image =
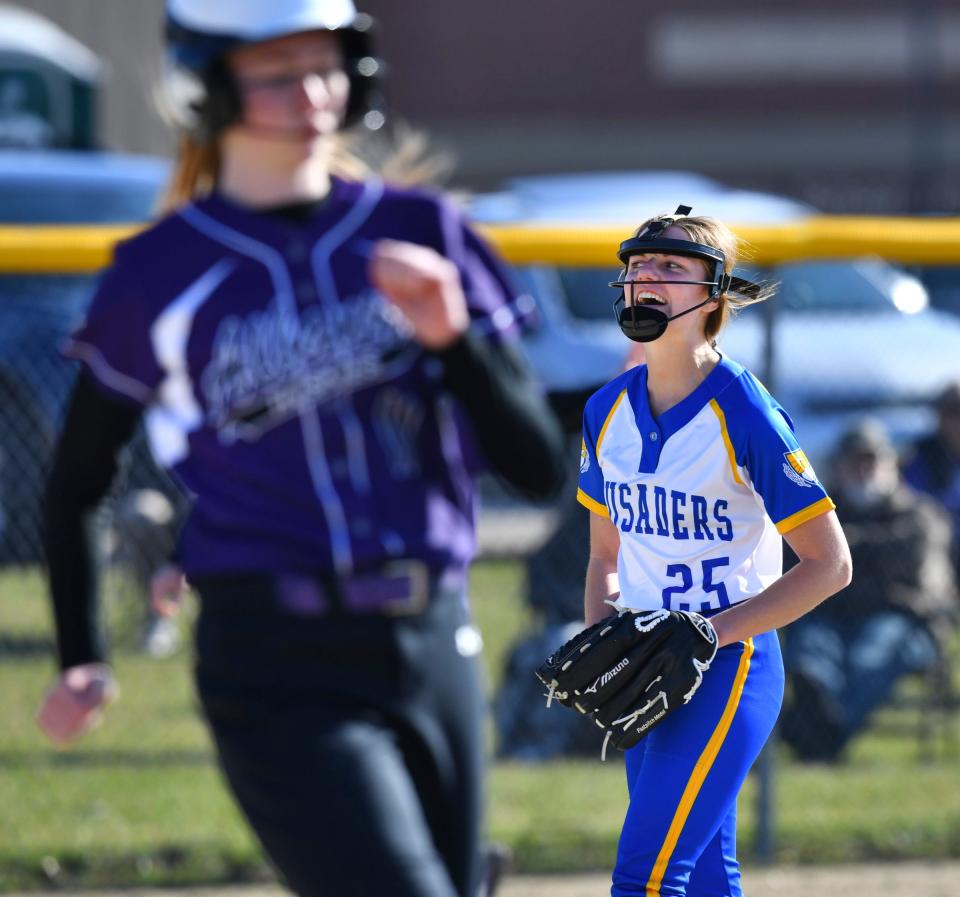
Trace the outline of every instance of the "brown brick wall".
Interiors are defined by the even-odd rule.
[[[390,97],[398,116],[422,127],[460,158],[458,182],[486,186],[512,173],[595,168],[692,168],[741,184],[787,191],[841,211],[894,211],[915,208],[960,210],[960,188],[953,164],[960,153],[960,91],[954,89],[960,65],[960,10],[950,0],[805,0],[803,6],[785,1],[677,0],[668,4],[646,0],[486,0],[478,4],[443,0],[369,0],[362,6],[381,22],[381,48],[389,66]],[[22,4],[52,18],[109,61],[112,69],[103,104],[103,142],[117,148],[168,153],[173,142],[150,104],[149,93],[160,73],[161,0],[28,0]]]

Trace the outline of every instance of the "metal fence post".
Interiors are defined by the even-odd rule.
[[[756,811],[757,823],[755,849],[758,862],[767,866],[774,862],[776,851],[775,788],[775,755],[777,735],[775,730],[756,762],[756,772],[758,781]]]
[[[756,854],[759,862],[768,865],[774,861],[776,844],[775,783],[775,767],[774,756],[778,731],[775,729],[756,762],[757,786],[756,819]],[[763,319],[763,332],[762,377],[768,389],[775,394],[776,390],[776,329],[777,307],[775,299],[761,304]]]

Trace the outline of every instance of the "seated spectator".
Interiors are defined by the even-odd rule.
[[[937,415],[937,427],[935,431],[916,442],[908,456],[903,473],[905,481],[914,488],[935,498],[951,516],[953,528],[952,555],[956,575],[960,580],[960,379],[945,388],[933,402]]]
[[[864,422],[842,436],[835,455],[835,482],[831,492],[853,556],[854,579],[846,589],[788,628],[785,634],[785,662],[790,695],[781,718],[781,735],[801,760],[836,760],[849,740],[865,726],[872,712],[888,700],[897,682],[904,674],[926,670],[938,661],[943,639],[949,635],[957,605],[953,570],[949,556],[950,523],[936,502],[907,487],[900,478],[896,452],[882,428],[874,422]]]

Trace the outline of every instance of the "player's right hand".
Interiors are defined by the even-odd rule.
[[[469,327],[470,317],[458,270],[452,262],[429,247],[412,243],[383,239],[375,244],[369,263],[369,276],[376,289],[402,313],[412,327],[415,339],[428,349],[443,349],[454,343]]]
[[[88,663],[68,668],[63,672],[55,685],[47,694],[36,716],[37,725],[54,744],[64,745],[75,739],[100,721],[103,708],[118,696],[118,689],[110,667],[103,663]]]

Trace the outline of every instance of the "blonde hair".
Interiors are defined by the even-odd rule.
[[[211,142],[201,142],[187,132],[182,132],[179,138],[173,172],[168,181],[160,203],[160,211],[164,213],[172,211],[196,198],[209,194],[215,186],[220,170],[220,156],[218,144]]]
[[[345,180],[358,181],[374,174],[398,186],[437,185],[446,177],[452,167],[448,156],[430,150],[425,135],[404,125],[398,125],[390,137],[360,137],[347,131],[338,134],[331,152],[330,173]],[[201,141],[186,130],[181,130],[174,168],[160,203],[160,212],[170,212],[196,199],[207,195],[215,189],[220,174],[221,156],[218,141]]]
[[[724,254],[724,274],[731,274],[744,253],[745,243],[726,225],[714,218],[705,216],[678,216],[658,215],[649,219],[634,230],[632,237],[638,237],[653,223],[667,220],[669,226],[676,226],[682,229],[691,241],[703,244],[719,250]],[[743,307],[766,300],[775,294],[777,285],[771,282],[765,282],[759,285],[759,289],[749,295],[729,290],[716,297],[719,306],[707,315],[704,326],[704,335],[711,344],[715,343],[717,337],[730,318]]]

